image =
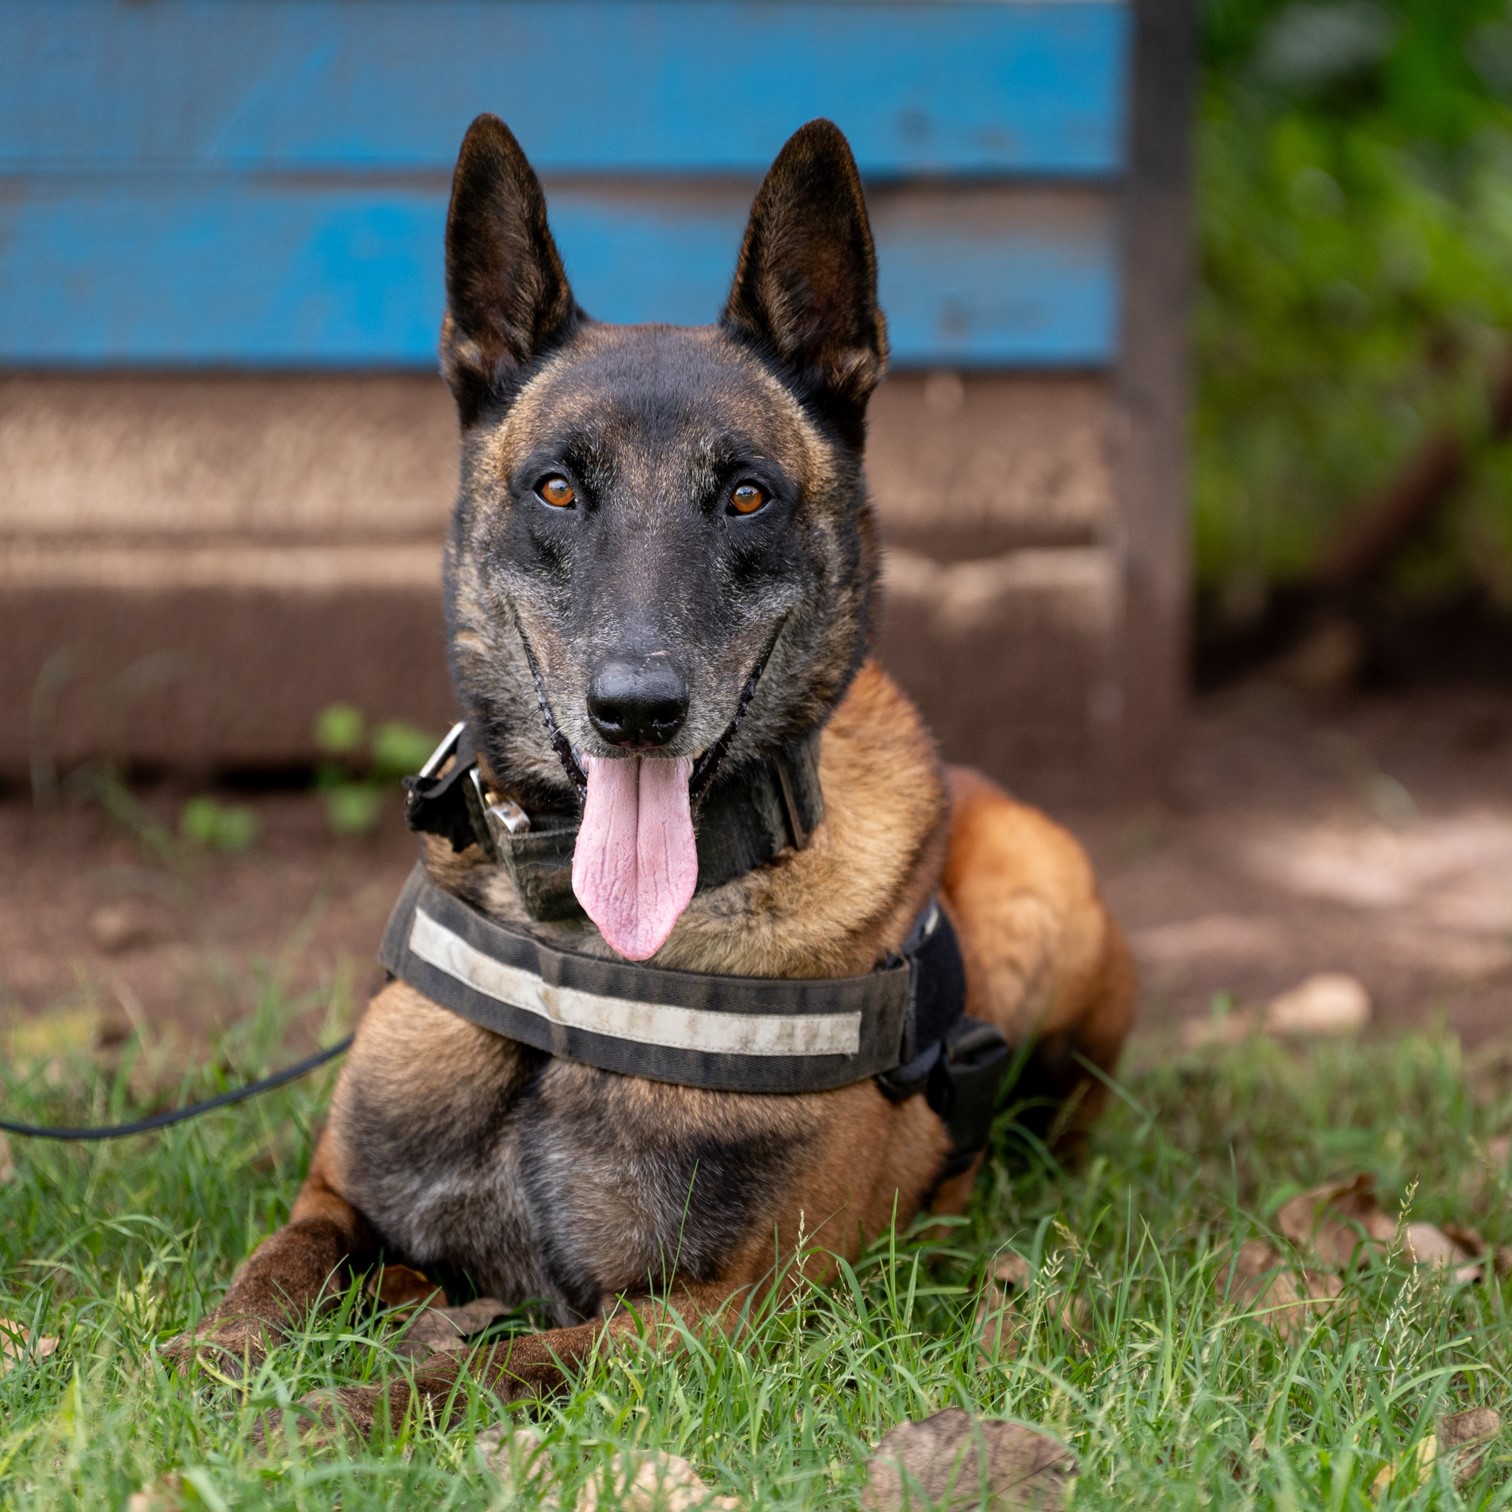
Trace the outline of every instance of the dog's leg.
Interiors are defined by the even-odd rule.
[[[679,1286],[676,1303],[647,1296],[617,1298],[608,1317],[577,1325],[506,1339],[468,1351],[458,1350],[436,1354],[419,1366],[412,1381],[392,1380],[379,1386],[338,1388],[310,1394],[300,1404],[313,1416],[300,1426],[305,1434],[321,1440],[343,1431],[364,1440],[382,1420],[397,1434],[410,1411],[426,1407],[445,1428],[461,1377],[470,1376],[506,1402],[534,1401],[559,1393],[596,1350],[639,1335],[659,1347],[676,1348],[682,1331],[714,1320],[728,1332],[737,1325],[749,1287],[732,1296],[729,1283]]]
[[[339,1292],[329,1284],[341,1268],[362,1268],[376,1256],[376,1239],[366,1219],[333,1189],[326,1177],[322,1148],[318,1146],[308,1177],[297,1198],[287,1224],[263,1242],[238,1270],[224,1300],[192,1331],[173,1340],[162,1352],[166,1361],[182,1370],[198,1358],[232,1374],[263,1360],[269,1347],[283,1338],[315,1308],[336,1304]]]

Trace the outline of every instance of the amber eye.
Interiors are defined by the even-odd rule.
[[[536,490],[539,497],[547,504],[559,508],[568,508],[574,504],[576,496],[575,491],[571,484],[562,475],[550,475],[538,484]]]
[[[730,506],[733,512],[740,515],[750,515],[762,508],[768,502],[769,496],[766,491],[754,482],[747,481],[739,484],[731,491]]]

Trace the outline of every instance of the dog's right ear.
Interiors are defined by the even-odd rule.
[[[464,137],[455,171],[446,229],[447,308],[441,335],[441,366],[466,426],[491,402],[505,397],[522,368],[563,340],[583,316],[570,290],[558,250],[549,231],[544,197],[538,180],[512,132],[494,115],[477,116]]]

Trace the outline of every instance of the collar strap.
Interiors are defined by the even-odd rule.
[[[580,817],[577,813],[526,813],[516,802],[492,799],[482,783],[471,729],[458,722],[415,777],[406,778],[406,817],[411,829],[443,836],[459,852],[474,844],[510,872],[530,917],[544,922],[584,916],[572,890],[571,870]],[[786,849],[803,849],[824,815],[818,768],[817,730],[780,753],[714,782],[700,800],[697,813],[698,892],[718,887],[769,862]]]
[[[960,1145],[964,1136],[980,1148],[1008,1052],[1000,1034],[965,1016],[965,979],[958,943],[948,918],[932,902],[917,921],[903,952],[864,976],[827,979],[772,979],[677,971],[607,960],[547,945],[519,929],[502,924],[433,882],[420,864],[413,871],[386,929],[379,959],[388,971],[433,1002],[481,1027],[559,1057],[613,1072],[719,1091],[794,1093],[832,1090],[876,1076],[895,1099],[926,1091]],[[990,1095],[963,1097],[949,1085],[950,1109],[936,1105],[936,1093],[957,1042],[968,1045],[977,1071],[990,1060]],[[955,1127],[955,1103],[971,1111],[971,1129]],[[982,1030],[992,1037],[997,1055],[983,1059]]]

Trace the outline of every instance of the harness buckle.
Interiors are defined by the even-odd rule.
[[[508,798],[501,798],[489,804],[474,768],[474,779],[478,786],[480,798],[484,800],[484,815],[496,847],[502,850],[506,843],[506,837],[529,833],[531,826],[529,815],[517,802]]]
[[[406,821],[411,830],[436,834],[450,841],[454,851],[461,852],[472,844],[479,844],[490,857],[497,860],[495,837],[487,815],[488,806],[467,737],[466,724],[458,721],[438,745],[417,775],[404,778]],[[449,761],[451,769],[443,771]]]
[[[444,764],[456,754],[466,727],[464,722],[459,721],[455,723],[427,759],[417,775],[418,780],[430,779],[436,775]]]

